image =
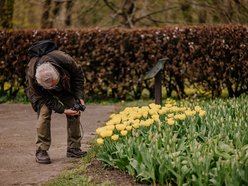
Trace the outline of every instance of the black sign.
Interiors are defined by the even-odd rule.
[[[148,71],[144,78],[144,80],[145,80],[155,77],[158,72],[164,68],[165,61],[167,60],[165,57],[164,59],[160,59],[153,67],[152,69]]]

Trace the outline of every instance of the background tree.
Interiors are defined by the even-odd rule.
[[[64,27],[72,26],[71,25],[71,17],[73,5],[73,1],[71,0],[53,0],[55,1],[49,0],[45,0],[43,3],[43,11],[41,21],[41,27],[44,28]]]
[[[13,18],[14,5],[15,1],[13,0],[0,0],[0,24],[2,28],[11,29],[13,26],[12,18]]]
[[[72,15],[73,1],[72,0],[68,0],[66,3],[66,4],[65,8],[66,6],[65,18],[66,16],[65,20],[65,24],[67,27],[71,26],[72,21],[71,20]]]
[[[248,24],[248,0],[165,0],[86,0],[22,0],[14,1],[13,28],[59,28],[82,27],[127,27],[125,28],[141,27],[162,26],[170,24],[196,24],[201,23],[214,24],[222,23],[231,24],[235,23],[244,24]],[[15,0],[0,0],[1,5],[0,10],[3,8],[2,2],[10,2]]]
[[[41,28],[51,28],[52,26],[51,22],[49,18],[50,18],[51,2],[51,0],[45,0],[43,7],[43,12],[41,20]]]

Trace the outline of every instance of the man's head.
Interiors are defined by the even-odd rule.
[[[56,69],[51,63],[47,62],[42,64],[37,67],[35,76],[38,83],[40,85],[44,88],[47,89],[51,89],[55,88],[59,81],[60,77],[59,78],[59,73]]]

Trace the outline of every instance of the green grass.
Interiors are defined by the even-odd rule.
[[[97,186],[95,185],[102,186],[109,186],[112,184],[111,183],[107,181],[101,184],[96,184],[92,183],[91,178],[86,176],[86,174],[85,174],[87,166],[95,156],[97,152],[97,146],[93,144],[91,148],[88,152],[86,157],[82,158],[76,165],[75,163],[75,168],[71,170],[66,170],[62,173],[53,179],[41,185],[44,186],[80,186],[84,185],[91,186]]]

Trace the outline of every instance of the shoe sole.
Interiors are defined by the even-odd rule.
[[[41,161],[36,158],[36,162],[40,164],[50,164],[52,162],[50,161]]]
[[[70,158],[81,158],[86,156],[88,154],[86,153],[80,156],[76,155],[72,153],[67,152],[67,157]]]

